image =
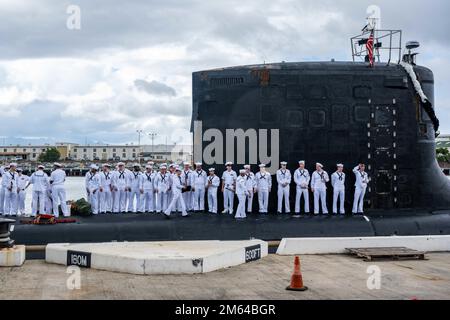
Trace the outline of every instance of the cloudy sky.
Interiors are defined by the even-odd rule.
[[[437,112],[442,124],[442,132],[450,133],[450,90],[446,89],[450,81],[450,2],[446,0],[413,1],[409,0],[381,0],[376,2],[363,0],[270,0],[162,0],[158,1],[80,0],[0,0],[0,111],[3,115],[0,128],[0,144],[66,141],[82,143],[124,143],[137,142],[137,129],[158,133],[156,143],[173,142],[190,142],[189,130],[191,106],[191,72],[225,66],[267,62],[320,60],[350,60],[349,37],[356,34],[364,26],[367,6],[374,4],[381,8],[382,27],[404,29],[404,39],[421,41],[419,62],[435,71]],[[81,29],[67,28],[67,20],[72,16],[66,12],[70,5],[78,5],[81,11]],[[142,143],[150,143],[150,138],[144,137]]]

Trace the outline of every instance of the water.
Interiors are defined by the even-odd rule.
[[[84,177],[67,177],[65,182],[66,196],[67,200],[77,200],[81,198],[86,198],[86,193],[84,185],[85,181]],[[31,213],[32,190],[32,185],[27,189],[25,204],[26,213]]]

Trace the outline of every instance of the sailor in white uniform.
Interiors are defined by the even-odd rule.
[[[95,215],[97,215],[99,211],[100,190],[101,184],[101,179],[98,173],[98,167],[95,163],[90,166],[90,171],[86,173],[85,178],[85,183],[86,191],[88,195],[88,202],[90,203],[92,212]]]
[[[333,189],[333,214],[338,214],[338,209],[337,205],[338,199],[340,206],[339,212],[341,215],[345,215],[345,210],[344,206],[345,202],[345,180],[346,176],[344,172],[343,173],[344,165],[342,164],[337,164],[337,171],[331,175],[331,181]]]
[[[5,203],[4,212],[5,216],[16,216],[18,210],[17,206],[18,186],[18,173],[16,172],[17,164],[11,162],[9,171],[5,172],[3,177],[4,183],[6,187],[5,198]]]
[[[112,212],[113,201],[112,192],[113,189],[112,184],[112,174],[110,170],[111,166],[110,164],[104,164],[102,167],[102,171],[103,172],[99,173],[100,177],[99,201],[100,203],[99,208],[99,212],[104,214]]]
[[[251,170],[251,166],[249,165],[245,165],[244,168],[246,171],[246,184],[249,194],[247,198],[247,213],[252,213],[253,209],[253,201],[256,188],[256,182],[255,175]]]
[[[363,204],[364,206],[364,198],[367,188],[369,181],[370,181],[367,172],[365,172],[365,164],[361,163],[353,169],[356,178],[354,200],[352,214],[364,214]]]
[[[133,166],[133,170],[130,176],[130,191],[128,197],[128,203],[127,212],[131,212],[135,213],[141,209],[141,196],[143,193],[141,173],[141,168],[139,164],[135,163]]]
[[[207,180],[207,176],[206,172],[202,168],[202,163],[196,163],[196,169],[193,173],[192,182],[192,186],[194,194],[193,205],[195,211],[204,211],[205,209],[204,202],[205,204],[205,195]]]
[[[330,181],[328,173],[323,170],[323,165],[317,162],[316,167],[316,171],[312,174],[311,185],[311,189],[314,194],[314,214],[317,215],[319,214],[319,199],[322,207],[322,214],[327,216],[328,212],[326,201],[326,189],[327,191],[326,183]]]
[[[17,200],[18,202],[17,206],[19,215],[25,215],[25,207],[26,193],[26,189],[29,183],[29,179],[30,179],[27,175],[23,174],[23,170],[20,168],[17,169],[18,177],[18,198]]]
[[[143,194],[141,203],[141,207],[140,212],[155,212],[155,207],[156,203],[155,198],[155,190],[154,185],[157,172],[153,170],[153,164],[147,164],[144,172],[141,176],[142,182]]]
[[[121,213],[125,212],[130,182],[129,171],[125,170],[125,165],[123,162],[119,162],[117,166],[117,170],[114,171],[112,175],[112,181],[111,181],[113,188],[114,192],[113,199],[114,197],[113,213]]]
[[[182,180],[184,185],[188,188],[182,195],[186,205],[187,211],[193,211],[193,193],[190,189],[192,189],[192,185],[193,171],[189,162],[185,162],[182,174]]]
[[[168,206],[168,193],[170,186],[171,181],[170,180],[170,176],[167,170],[167,165],[163,163],[160,167],[160,171],[156,174],[155,183],[154,187],[155,187],[157,198],[157,213],[161,213],[165,212]]]
[[[165,211],[164,210],[164,215],[169,218],[173,209],[179,207],[181,208],[182,215],[183,217],[187,217],[189,216],[186,210],[186,208],[182,195],[182,191],[186,188],[183,184],[181,175],[182,173],[182,169],[177,166],[175,168],[175,175],[173,176],[172,183],[172,199],[169,205]]]
[[[221,213],[226,213],[233,214],[234,206],[234,195],[237,176],[236,172],[232,170],[232,163],[230,162],[225,163],[226,169],[222,175],[222,191],[224,199],[224,211]]]
[[[268,208],[269,194],[271,190],[272,184],[272,179],[270,173],[266,172],[265,164],[259,164],[260,170],[255,176],[256,182],[256,187],[258,194],[259,208],[259,212],[263,214],[268,214]]]
[[[3,184],[7,181],[3,179],[0,185],[0,215],[3,215],[4,213],[5,198],[6,190],[6,186]],[[5,173],[9,171],[9,163],[8,165],[2,166],[0,168],[0,174],[2,177],[6,174]]]
[[[236,180],[236,195],[238,198],[239,203],[236,212],[235,218],[238,219],[245,219],[246,217],[246,199],[250,194],[247,187],[246,180],[246,173],[247,173],[245,169],[239,170],[240,174]]]
[[[32,207],[31,216],[36,217],[39,208],[39,214],[43,214],[46,213],[45,206],[48,197],[47,195],[47,191],[50,186],[49,179],[48,175],[44,171],[45,167],[43,165],[39,165],[38,170],[33,173],[30,178],[28,185],[33,184],[32,191]]]
[[[296,194],[295,211],[296,215],[300,215],[301,211],[300,205],[301,203],[301,198],[303,195],[304,201],[304,210],[305,214],[309,214],[310,210],[309,199],[309,190],[310,176],[309,172],[305,167],[305,161],[301,160],[303,161],[299,161],[299,168],[295,171],[294,176],[294,181],[296,185]]]
[[[276,175],[278,186],[278,208],[277,213],[282,214],[283,200],[284,197],[285,213],[290,214],[290,205],[289,198],[290,190],[290,186],[292,179],[291,171],[287,169],[287,162],[281,162],[281,168],[277,171]]]
[[[207,188],[208,205],[208,209],[209,213],[217,214],[217,194],[218,188],[220,185],[220,179],[215,173],[215,169],[210,167],[209,171],[209,175],[207,179],[206,190]]]
[[[170,182],[170,186],[173,186],[172,185],[172,181],[175,176],[176,176],[176,172],[175,170],[177,166],[177,165],[173,163],[168,166],[168,172],[170,179],[169,177]],[[173,194],[172,193],[172,188],[170,187],[168,193],[168,204],[170,204],[172,199]],[[177,211],[178,207],[174,207],[172,208],[173,212]]]
[[[51,192],[52,196],[53,214],[55,217],[59,217],[59,204],[61,207],[62,212],[65,217],[68,216],[68,208],[66,202],[66,191],[64,185],[66,178],[66,173],[61,169],[62,165],[59,163],[54,163],[54,169],[50,176]]]

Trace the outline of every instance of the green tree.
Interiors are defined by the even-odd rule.
[[[438,148],[436,151],[436,156],[438,161],[441,162],[450,162],[450,151],[446,148]]]
[[[40,153],[39,160],[41,162],[54,162],[59,160],[61,155],[60,156],[60,152],[55,148],[53,147],[46,150],[46,151],[41,154]]]

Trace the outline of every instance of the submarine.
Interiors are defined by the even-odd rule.
[[[435,139],[439,132],[439,122],[434,111],[434,79],[432,70],[416,64],[419,42],[408,42],[403,50],[400,30],[378,30],[372,28],[351,39],[353,61],[303,62],[284,62],[228,67],[192,72],[192,109],[191,128],[194,150],[194,162],[203,162],[205,170],[213,166],[219,178],[225,169],[224,164],[231,160],[235,171],[250,163],[254,173],[258,164],[265,163],[270,174],[275,174],[281,161],[286,161],[292,173],[297,169],[299,160],[306,160],[306,168],[312,173],[316,162],[322,163],[330,175],[334,171],[337,163],[345,164],[346,182],[346,216],[326,216],[277,214],[276,204],[277,186],[274,178],[269,200],[269,214],[258,214],[257,199],[253,201],[253,213],[247,215],[247,219],[238,221],[228,214],[193,213],[188,219],[175,217],[169,220],[157,214],[129,214],[76,217],[76,223],[41,226],[17,223],[13,236],[17,243],[32,245],[67,242],[147,241],[188,240],[240,240],[254,238],[265,240],[300,237],[340,237],[434,235],[450,235],[450,181],[438,166],[435,154]],[[370,180],[364,201],[365,216],[351,216],[355,179],[352,169],[360,162],[365,163]],[[290,192],[291,208],[295,199],[296,187],[292,181]],[[331,207],[332,189],[329,185],[327,192],[328,207]],[[223,209],[223,197],[219,190],[218,207]]]

